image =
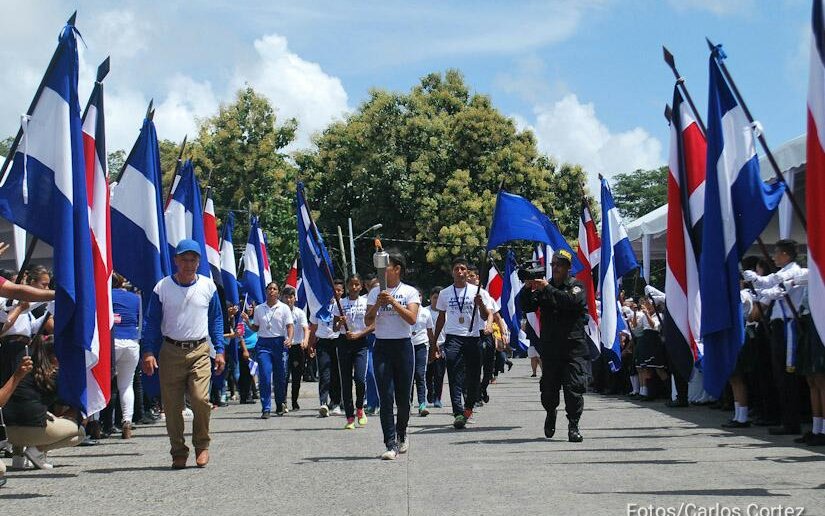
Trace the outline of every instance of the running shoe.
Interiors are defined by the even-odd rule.
[[[366,426],[368,421],[368,420],[365,414],[364,409],[358,409],[356,413],[358,424],[361,426]]]
[[[381,455],[381,459],[384,460],[395,460],[397,457],[398,453],[396,449],[394,448],[390,448]]]
[[[366,406],[364,410],[367,415],[374,415],[376,410],[374,407]]]
[[[467,422],[467,418],[462,414],[458,414],[460,415],[455,416],[454,422],[453,424],[454,428],[458,429],[462,429],[466,426]]]
[[[427,408],[427,404],[422,402],[419,406],[418,410],[420,418],[421,417],[425,417],[429,415],[429,411]]]
[[[355,428],[355,418],[353,417],[347,417],[347,422],[344,428],[348,430],[354,430]]]
[[[193,411],[191,409],[187,407],[182,412],[182,413],[184,420],[188,421],[193,419],[194,417]]]
[[[409,440],[407,436],[405,436],[401,439],[400,439],[398,451],[399,454],[406,454],[409,448]]]
[[[285,404],[281,404],[280,403],[276,404],[276,415],[279,416],[283,416],[285,412]]]
[[[21,470],[29,468],[31,465],[29,461],[25,455],[13,455],[12,460],[12,469],[17,470]]]
[[[343,412],[340,406],[336,405],[337,406],[334,406],[330,412],[331,415],[337,415],[335,416],[343,415]]]
[[[442,408],[443,406],[442,402],[440,399],[436,399],[433,403],[434,408]]]
[[[39,469],[52,469],[53,465],[47,462],[46,452],[41,452],[36,446],[30,446],[25,449],[24,454],[35,467]]]
[[[322,404],[319,408],[319,413],[320,417],[328,417],[329,415],[329,409],[327,405],[326,404]]]
[[[270,411],[263,411],[260,417],[262,419],[269,419],[271,415]]]

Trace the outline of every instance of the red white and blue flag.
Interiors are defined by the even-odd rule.
[[[207,189],[206,200],[203,211],[203,223],[204,239],[206,250],[206,256],[214,282],[218,287],[223,288],[223,283],[221,271],[221,259],[219,249],[219,244],[217,226],[217,222],[214,205],[211,195],[211,189]]]
[[[575,277],[584,285],[585,289],[588,312],[588,323],[586,331],[595,348],[598,349],[600,340],[599,331],[599,318],[596,300],[596,291],[593,279],[593,271],[600,262],[601,248],[601,242],[587,202],[583,203],[580,219],[578,242],[578,257],[583,266],[582,270]]]
[[[175,248],[181,240],[188,239],[196,241],[201,249],[201,257],[197,273],[208,278],[212,277],[205,239],[203,207],[200,186],[191,160],[187,160],[183,165],[175,183],[164,213],[164,219],[169,250],[170,262],[170,267],[173,273],[176,269],[174,261]]]
[[[693,366],[703,355],[700,338],[701,302],[698,265],[701,249],[704,212],[707,147],[705,136],[689,106],[683,99],[677,85],[674,89],[671,122],[668,193],[667,238],[665,295],[666,308],[664,334],[668,353],[675,368],[682,378],[689,379]]]
[[[267,282],[265,276],[266,272],[265,270],[266,264],[264,252],[265,246],[261,237],[262,233],[259,229],[259,222],[257,217],[253,216],[251,220],[251,224],[248,241],[242,258],[244,267],[242,283],[250,298],[257,304],[265,302],[265,295]]]
[[[822,342],[825,343],[825,281],[822,276],[825,271],[825,11],[822,0],[814,0],[813,4],[810,72],[808,93],[806,199],[808,230],[809,306],[814,324]]]
[[[105,133],[103,91],[102,81],[108,71],[108,57],[99,71],[97,80],[83,116],[83,135],[89,214],[89,223],[91,231],[93,264],[97,314],[95,331],[91,349],[86,355],[87,369],[88,402],[86,409],[88,414],[94,414],[106,407],[111,395],[112,326],[114,318],[111,295],[112,262],[110,208],[107,162],[105,143]]]
[[[11,167],[0,183],[0,215],[52,246],[55,284],[54,339],[55,353],[60,365],[57,382],[57,395],[65,404],[85,410],[88,404],[86,353],[91,352],[95,333],[96,317],[94,272],[81,117],[78,95],[78,58],[76,30],[71,19],[59,35],[59,44],[24,122],[20,143],[15,150]]]

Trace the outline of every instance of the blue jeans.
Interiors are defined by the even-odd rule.
[[[415,361],[414,380],[417,397],[418,406],[427,402],[426,389],[426,376],[428,356],[428,348],[426,344],[414,345],[414,355]]]
[[[259,337],[256,347],[256,356],[259,367],[258,373],[261,404],[264,412],[271,411],[271,399],[274,386],[275,399],[277,404],[286,403],[286,362],[284,356],[284,337],[271,338]]]
[[[448,377],[453,416],[463,413],[465,409],[472,410],[479,398],[482,364],[482,349],[479,337],[475,336],[464,336],[447,335],[442,348],[445,352]]]
[[[375,372],[378,387],[381,406],[380,417],[384,440],[387,449],[396,447],[399,440],[405,440],[410,414],[410,400],[415,359],[413,347],[409,338],[404,339],[376,339],[374,352]],[[393,414],[393,404],[397,404],[397,421]]]
[[[339,338],[334,339],[319,339],[316,344],[318,372],[319,378],[318,382],[319,398],[320,405],[327,405],[330,407],[339,406],[341,402],[341,390],[340,375],[336,348],[339,342]]]
[[[356,340],[341,340],[336,348],[337,353],[342,393],[342,402],[347,418],[355,417],[355,408],[362,409],[364,405],[368,356],[368,346],[366,338]],[[355,400],[353,403],[353,382],[355,386]]]
[[[380,402],[374,370],[374,357],[375,337],[372,333],[367,336],[368,346],[368,357],[366,383],[366,406],[373,408],[380,408]]]

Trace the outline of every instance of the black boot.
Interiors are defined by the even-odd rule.
[[[551,411],[547,411],[546,417],[544,425],[544,429],[545,437],[549,439],[553,437],[555,432],[556,420],[556,409]]]
[[[578,421],[570,420],[568,427],[568,438],[569,442],[583,442],[583,437],[579,431],[578,425]]]

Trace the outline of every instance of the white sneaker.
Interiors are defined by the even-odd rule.
[[[344,414],[340,406],[336,406],[331,410],[330,414],[333,415],[339,416]]]
[[[320,417],[328,417],[329,415],[329,409],[327,405],[326,404],[322,404],[319,408],[319,413]]]
[[[29,468],[31,465],[28,459],[23,455],[13,455],[12,462],[12,469],[21,470]]]
[[[409,448],[409,438],[405,436],[405,439],[401,441],[400,440],[398,452],[401,454],[406,454]]]
[[[184,420],[191,420],[195,417],[191,409],[187,407],[182,412],[182,413]]]
[[[389,449],[382,454],[381,457],[382,460],[395,460],[398,454],[396,450],[393,448],[394,449]]]
[[[24,454],[31,462],[36,468],[41,469],[52,469],[53,465],[47,462],[46,452],[41,452],[36,446],[30,446],[25,449]]]

